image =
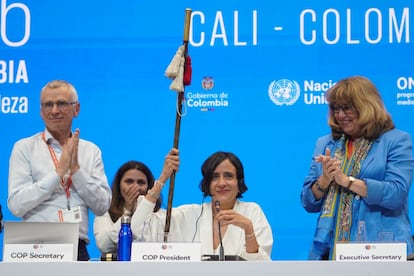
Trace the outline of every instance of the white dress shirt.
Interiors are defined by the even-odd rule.
[[[58,210],[67,208],[68,199],[62,185],[46,141],[52,146],[58,160],[61,154],[62,148],[46,129],[45,131],[45,141],[42,137],[42,132],[16,142],[13,148],[9,163],[8,206],[13,215],[20,217],[25,221],[58,221]],[[80,138],[78,149],[78,157],[80,168],[76,173],[71,176],[72,180],[70,191],[69,203],[71,207],[80,207],[82,220],[80,224],[80,238],[88,242],[88,213],[89,209],[96,215],[102,215],[108,210],[111,200],[111,192],[105,172],[100,149],[94,144]]]
[[[202,255],[219,255],[219,248],[213,248],[213,217],[211,203],[204,203],[202,204],[195,204],[183,205],[172,209],[169,236],[168,241],[185,242],[201,242]],[[258,253],[250,253],[246,252],[245,243],[245,234],[243,229],[233,225],[229,225],[222,238],[223,246],[225,255],[236,255],[248,260],[272,260],[270,258],[273,242],[272,230],[264,213],[258,204],[251,202],[244,202],[237,200],[233,210],[250,219],[252,222],[259,247]],[[154,213],[153,210],[155,204],[146,199],[143,195],[138,198],[137,210],[132,217],[131,223],[132,231],[137,240],[162,242],[165,222],[166,212],[163,208]]]
[[[97,246],[101,253],[112,253],[116,254],[117,252],[118,237],[121,227],[121,217],[115,222],[113,222],[108,212],[107,211],[104,215],[100,216],[96,216],[94,222],[94,231],[95,241]]]

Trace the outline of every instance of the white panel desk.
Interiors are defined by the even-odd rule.
[[[225,275],[232,276],[300,276],[308,275],[327,276],[387,276],[391,275],[400,276],[410,276],[414,275],[414,262],[393,262],[385,263],[369,262],[357,262],[299,261],[248,262],[227,262],[204,262],[180,263],[174,262],[168,263],[164,262],[160,263],[98,262],[49,263],[0,263],[0,276],[25,275],[58,276],[89,276],[93,275],[97,276],[122,275],[152,275],[157,274],[161,275],[200,276]]]

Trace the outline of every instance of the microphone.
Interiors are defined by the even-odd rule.
[[[217,213],[219,213],[221,209],[220,206],[220,201],[216,200],[215,203],[215,208]]]
[[[219,220],[218,223],[218,230],[220,246],[219,259],[219,261],[225,261],[224,249],[223,246],[222,241],[221,226]],[[221,209],[220,206],[220,201],[217,200],[216,199],[215,204],[216,213],[219,213]]]

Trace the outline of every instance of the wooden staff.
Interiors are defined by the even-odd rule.
[[[166,218],[164,233],[164,242],[168,242],[168,236],[170,228],[172,207],[174,190],[175,181],[175,177],[176,173],[174,172],[171,174],[170,181],[168,199]],[[177,107],[176,114],[175,131],[174,136],[173,147],[178,149],[179,143],[180,127],[181,125],[182,107],[184,99],[184,91],[182,91],[177,93]],[[183,42],[184,48],[184,59],[187,55],[190,25],[191,19],[191,14],[192,10],[188,8],[185,11],[184,34]]]

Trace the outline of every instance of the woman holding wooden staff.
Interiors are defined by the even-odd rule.
[[[259,205],[253,202],[244,202],[240,200],[247,190],[247,186],[245,182],[243,165],[237,156],[232,153],[219,151],[213,154],[204,161],[201,170],[203,178],[200,183],[200,188],[203,194],[202,204],[193,204],[183,205],[172,209],[170,221],[169,241],[178,242],[201,242],[202,255],[213,255],[238,256],[246,260],[269,260],[273,243],[272,230],[264,213]],[[133,231],[145,241],[150,242],[161,242],[166,214],[165,210],[161,209],[157,212],[153,212],[154,208],[163,186],[155,185],[147,194],[138,198],[137,207],[140,211],[135,213],[131,223]],[[205,203],[204,201],[207,197],[211,197],[211,202]],[[171,159],[171,164],[175,166],[176,160]],[[174,156],[178,151],[173,148]],[[165,163],[169,167],[167,159]]]

